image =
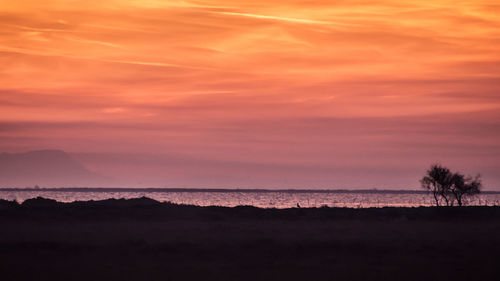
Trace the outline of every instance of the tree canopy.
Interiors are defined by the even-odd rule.
[[[453,173],[449,169],[438,164],[433,164],[427,171],[425,176],[420,181],[423,188],[431,192],[435,201],[436,206],[454,206],[455,202],[459,206],[467,205],[468,198],[479,194],[482,187],[480,175],[473,177],[464,175],[457,172]]]

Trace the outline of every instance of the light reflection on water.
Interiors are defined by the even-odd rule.
[[[294,207],[298,204],[302,207],[319,207],[323,206],[336,207],[364,208],[373,207],[406,207],[431,206],[435,203],[429,194],[421,193],[366,192],[292,192],[288,191],[264,192],[252,192],[248,191],[242,192],[233,191],[229,192],[201,192],[197,191],[181,192],[166,191],[144,192],[140,190],[128,191],[101,191],[97,192],[91,191],[43,191],[1,190],[0,199],[22,201],[40,196],[63,202],[101,200],[113,198],[118,199],[123,198],[127,199],[140,197],[144,196],[162,202],[168,201],[173,203],[206,206],[227,206],[250,205],[265,208],[289,208]],[[477,205],[500,206],[500,194],[484,193],[472,200],[468,205]]]

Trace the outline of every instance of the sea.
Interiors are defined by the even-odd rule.
[[[424,191],[410,190],[269,190],[247,189],[184,189],[136,188],[43,188],[36,189],[32,188],[24,189],[2,188],[0,192],[0,199],[21,202],[31,198],[42,197],[64,202],[115,199],[125,199],[147,197],[162,202],[169,202],[179,204],[206,206],[222,206],[231,207],[244,205],[265,208],[323,207],[325,206],[332,207],[363,208],[380,207],[409,207],[430,206],[434,205],[432,195]],[[468,205],[493,206],[500,206],[500,192],[484,192],[468,201]]]

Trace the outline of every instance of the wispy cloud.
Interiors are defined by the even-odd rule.
[[[95,44],[109,47],[118,48],[123,48],[125,47],[118,44],[115,44],[110,42],[95,40],[84,39],[80,38],[70,37],[67,36],[63,38],[66,40],[74,41],[76,42],[88,44]]]
[[[312,24],[332,24],[332,22],[318,20],[308,19],[296,18],[284,17],[276,16],[264,15],[247,13],[235,12],[212,12],[214,13],[223,15],[238,16],[254,18],[261,19],[269,20],[273,20],[289,22],[297,23]]]

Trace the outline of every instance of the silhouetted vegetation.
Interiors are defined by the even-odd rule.
[[[444,205],[449,206],[454,206],[455,203],[461,206],[465,205],[467,203],[467,199],[480,193],[480,190],[482,186],[479,174],[476,177],[466,176],[457,172],[453,173],[447,168],[437,164],[430,167],[426,174],[421,180],[421,184],[423,188],[431,192],[435,201],[436,206],[440,206]]]

